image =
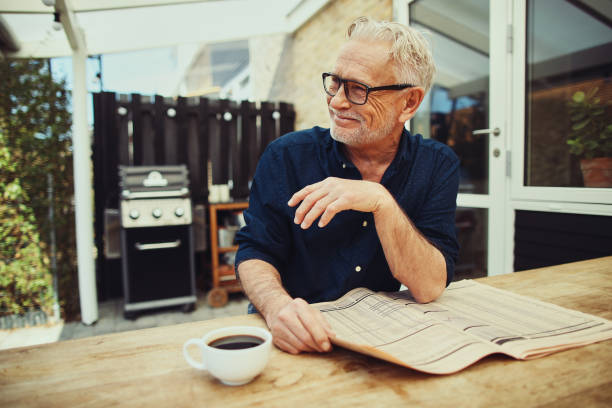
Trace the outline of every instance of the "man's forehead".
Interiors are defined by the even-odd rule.
[[[356,80],[368,83],[374,80],[379,80],[394,79],[395,75],[390,67],[391,60],[390,47],[391,43],[383,41],[348,40],[340,49],[335,63],[333,72],[343,78]]]

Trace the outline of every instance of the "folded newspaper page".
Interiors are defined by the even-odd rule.
[[[502,290],[470,280],[464,280],[452,283],[436,301],[426,304],[418,304],[407,291],[377,293],[364,288],[354,289],[336,301],[314,304],[324,315],[337,335],[333,341],[337,345],[417,370],[434,374],[448,374],[456,372],[491,354],[500,353],[519,359],[538,358],[558,351],[606,340],[612,338],[612,321]]]

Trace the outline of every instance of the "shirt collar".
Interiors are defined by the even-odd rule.
[[[332,138],[330,133],[331,145],[334,159],[339,166],[343,168],[349,167],[354,168],[355,167],[351,161],[346,157],[342,148],[343,144],[339,142]]]
[[[410,132],[404,128],[401,135],[399,147],[394,159],[388,168],[394,168],[399,165],[404,161],[409,161],[409,146]],[[351,161],[347,159],[341,147],[342,144],[331,137],[330,131],[328,129],[328,147],[331,147],[334,159],[340,167],[346,166],[347,167],[355,167]]]

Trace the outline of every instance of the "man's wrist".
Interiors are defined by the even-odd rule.
[[[274,296],[266,306],[263,311],[264,318],[268,325],[269,326],[279,313],[286,305],[292,301],[292,299],[288,294],[282,294],[277,296],[275,294]]]
[[[373,212],[373,216],[378,214],[382,215],[391,210],[397,205],[393,196],[383,185],[379,184],[379,196],[377,200],[377,204],[375,209]]]

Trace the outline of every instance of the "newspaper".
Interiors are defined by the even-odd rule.
[[[458,371],[491,354],[500,353],[519,359],[530,359],[544,356],[555,352],[612,338],[612,321],[502,290],[470,280],[451,283],[440,298],[431,303],[419,304],[412,297],[409,291],[389,292],[374,292],[364,288],[354,289],[336,301],[314,304],[324,315],[337,335],[333,342],[337,345],[417,370],[434,374],[449,374]]]

